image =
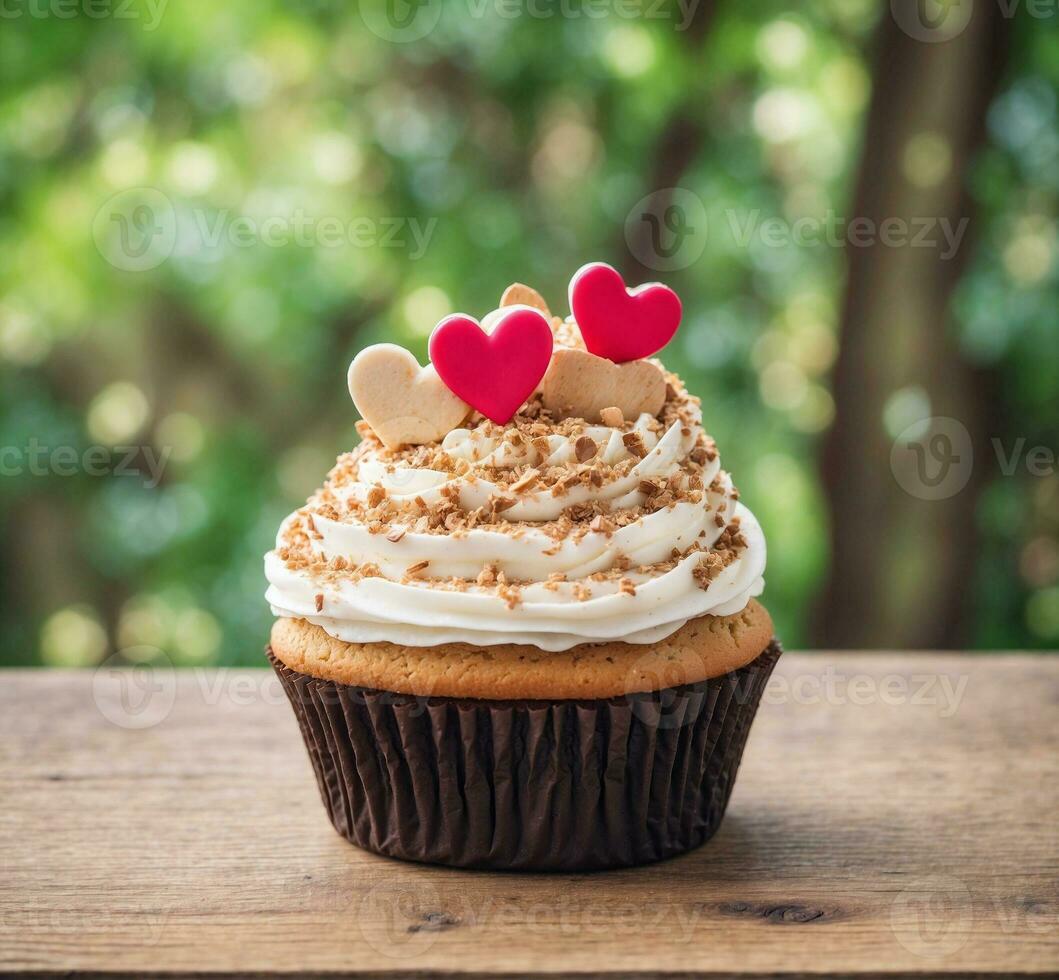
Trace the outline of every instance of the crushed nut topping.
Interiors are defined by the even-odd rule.
[[[715,511],[717,499],[739,499],[724,471],[705,469],[718,458],[715,443],[701,431],[697,400],[688,395],[675,375],[667,375],[667,401],[658,417],[627,421],[614,406],[601,412],[605,426],[620,429],[621,445],[615,454],[611,437],[580,418],[554,419],[536,396],[504,427],[473,413],[460,437],[442,443],[386,450],[368,426],[357,424],[363,443],[338,459],[325,484],[289,522],[276,552],[289,568],[308,571],[320,585],[389,576],[361,555],[324,556],[316,519],[358,525],[396,545],[409,533],[462,537],[480,529],[518,539],[531,532],[542,535],[551,543],[540,552],[545,557],[557,555],[566,540],[578,542],[591,533],[610,536],[678,504],[697,504],[709,512],[703,517],[721,532],[710,547],[705,542],[713,537],[703,529],[685,551],[673,550],[664,561],[638,566],[626,554],[616,553],[609,567],[573,581],[556,572],[540,584],[517,580],[490,561],[472,578],[447,577],[432,570],[429,559],[418,560],[406,566],[401,581],[429,581],[431,587],[461,591],[480,588],[499,596],[511,609],[522,600],[522,591],[530,584],[585,602],[605,584],[609,592],[633,596],[646,577],[663,574],[693,556],[698,556],[691,574],[704,590],[747,544],[728,503]],[[651,449],[676,425],[685,453],[660,473]],[[537,520],[510,518],[510,510],[523,500],[556,516]],[[418,494],[402,493],[401,477],[426,471],[437,475],[437,483],[421,482]],[[372,479],[367,489],[360,481],[362,463],[385,471],[389,492]],[[323,610],[324,592],[315,595],[316,611]]]
[[[577,439],[575,446],[575,455],[578,461],[582,463],[586,462],[591,459],[597,454],[598,445],[590,436],[584,435]]]
[[[639,458],[643,458],[647,454],[647,450],[644,444],[642,435],[638,431],[633,431],[622,436],[623,443],[628,451]]]

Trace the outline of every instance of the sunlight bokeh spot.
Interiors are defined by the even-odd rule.
[[[155,431],[157,443],[161,449],[168,451],[171,459],[176,462],[185,463],[194,459],[201,451],[205,442],[205,429],[200,420],[190,413],[182,412],[174,412],[163,418],[158,424]]]
[[[451,298],[441,289],[434,286],[423,286],[411,292],[403,301],[402,309],[407,326],[413,334],[422,337],[428,337],[440,319],[454,312]]]
[[[802,26],[790,19],[779,19],[766,24],[758,33],[756,48],[758,56],[764,66],[773,69],[790,69],[799,65],[807,55],[809,48],[809,38]]]
[[[952,163],[952,149],[945,137],[940,134],[932,132],[925,132],[914,135],[905,145],[902,156],[902,170],[907,180],[918,188],[931,188],[941,183],[950,174]]]
[[[610,29],[603,38],[603,50],[608,66],[619,75],[632,78],[642,75],[654,66],[656,54],[654,42],[649,32],[639,25],[623,24]]]
[[[168,179],[177,190],[191,196],[204,194],[213,187],[220,173],[220,165],[215,151],[209,146],[199,142],[185,141],[173,147],[168,161],[167,172]]]
[[[51,615],[43,625],[40,638],[41,656],[45,664],[55,667],[88,667],[100,663],[107,650],[107,634],[93,610],[88,605],[74,605],[61,610]]]
[[[86,416],[86,428],[92,438],[105,445],[113,445],[133,438],[140,433],[148,419],[150,410],[148,400],[140,388],[128,381],[119,381],[106,386],[90,403]]]
[[[920,437],[927,432],[932,411],[931,400],[927,391],[919,385],[910,385],[892,392],[886,401],[883,410],[883,422],[887,435],[893,440],[917,423],[922,423],[922,427],[907,435],[911,437]]]

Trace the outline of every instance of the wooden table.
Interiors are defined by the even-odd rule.
[[[1059,657],[789,653],[781,660],[754,727],[727,818],[713,842],[683,858],[635,870],[592,874],[525,875],[454,871],[389,861],[358,850],[336,836],[325,816],[293,716],[272,676],[264,670],[160,673],[123,679],[109,669],[93,673],[7,671],[0,678],[0,974],[157,975],[664,975],[1007,975],[1059,971]]]

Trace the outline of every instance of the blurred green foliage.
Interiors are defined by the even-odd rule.
[[[722,4],[703,43],[679,28],[680,9],[643,4],[657,15],[589,17],[581,4],[537,5],[555,16],[506,16],[504,3],[446,3],[431,33],[409,44],[378,36],[372,10],[333,0],[86,4],[77,17],[11,15],[0,28],[0,446],[16,448],[0,485],[5,531],[2,662],[88,665],[117,649],[161,648],[178,663],[259,663],[270,621],[260,563],[281,518],[315,488],[337,453],[355,444],[354,415],[343,371],[357,349],[383,339],[405,344],[421,356],[435,320],[454,309],[483,315],[511,280],[533,283],[563,313],[569,274],[593,258],[622,262],[629,211],[648,192],[666,122],[684,106],[700,125],[702,145],[678,181],[704,203],[710,231],[701,259],[661,276],[680,292],[689,316],[665,358],[703,398],[705,422],[770,541],[767,601],[789,646],[806,644],[808,610],[826,567],[826,508],[816,476],[815,448],[834,411],[828,387],[843,279],[841,248],[740,241],[732,217],[845,214],[871,89],[869,41],[885,6],[862,0],[823,0],[796,7],[758,0]],[[976,255],[955,303],[967,356],[1001,372],[1005,401],[1031,445],[1054,437],[1059,355],[1056,326],[1057,34],[1047,24],[1019,30],[1011,70],[989,119],[989,145],[969,177],[982,214]],[[982,502],[986,548],[973,578],[982,594],[976,642],[996,646],[1048,645],[1059,637],[1059,556],[1054,525],[1034,514],[1056,514],[1056,480],[998,480]],[[159,227],[162,254],[122,252],[121,235],[142,233],[144,220]],[[116,450],[97,476],[81,454],[94,445],[142,447],[127,468]],[[56,447],[74,447],[77,464],[59,461]]]

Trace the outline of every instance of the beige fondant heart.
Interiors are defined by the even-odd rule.
[[[544,406],[561,418],[570,417],[582,418],[589,422],[599,422],[602,409],[613,406],[619,408],[626,419],[635,420],[643,411],[656,416],[665,402],[666,382],[662,371],[650,361],[640,360],[617,364],[584,351],[563,348],[556,350],[541,385]]]
[[[521,283],[513,283],[506,288],[500,300],[500,307],[518,306],[523,305],[538,309],[550,318],[551,314],[546,302],[538,291]]]
[[[379,344],[364,349],[353,359],[348,372],[349,391],[358,411],[388,448],[395,449],[403,445],[417,445],[437,441],[461,424],[470,412],[470,406],[447,388],[431,364],[422,369],[411,352],[392,344]]]

